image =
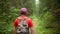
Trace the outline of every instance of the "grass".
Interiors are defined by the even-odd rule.
[[[35,34],[53,34],[54,30],[53,28],[46,28],[46,23],[42,22],[44,21],[40,19],[35,16],[31,16],[33,21],[34,26],[34,30]]]
[[[35,16],[30,16],[31,20],[32,19],[34,26],[34,30],[35,34],[53,34],[54,30],[55,29],[50,28],[46,28],[46,23],[42,20]],[[4,34],[11,34],[12,32],[13,26],[13,22],[12,22],[8,24],[6,33]]]

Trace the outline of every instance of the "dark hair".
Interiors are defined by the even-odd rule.
[[[21,15],[26,15],[26,12],[20,12]]]

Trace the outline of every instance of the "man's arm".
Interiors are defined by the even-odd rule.
[[[13,34],[16,34],[16,28],[14,26],[13,30]]]
[[[13,34],[16,34],[16,29],[18,21],[18,19],[15,19],[14,24],[13,30]]]
[[[34,34],[34,32],[33,28],[29,28],[29,32],[30,34]]]
[[[32,21],[33,20],[29,19],[29,32],[30,34],[34,34],[33,25]]]

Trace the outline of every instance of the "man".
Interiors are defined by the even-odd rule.
[[[29,33],[30,34],[34,34],[33,27],[32,29],[33,25],[32,20],[31,19],[27,17],[26,20],[27,25],[28,23]],[[21,8],[20,10],[21,16],[19,16],[19,18],[24,19],[26,17],[27,9],[25,8]],[[13,30],[14,34],[16,34],[16,28],[18,25],[19,19],[17,17],[14,22],[14,32]]]

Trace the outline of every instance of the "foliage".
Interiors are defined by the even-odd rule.
[[[20,8],[25,7],[28,9],[28,17],[30,17],[33,21],[35,34],[60,34],[59,31],[60,33],[59,25],[60,27],[60,1],[59,3],[60,0],[39,0],[39,4],[36,5],[35,2],[35,0],[0,0],[0,34],[11,34],[12,32],[13,27],[13,23],[16,17],[17,17],[21,14],[19,14]],[[39,7],[36,7],[37,6]]]

